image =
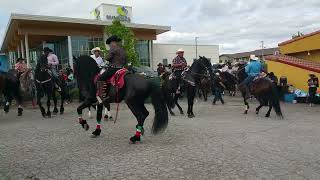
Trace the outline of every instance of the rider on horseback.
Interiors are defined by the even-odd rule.
[[[59,61],[57,57],[50,48],[46,47],[43,50],[44,54],[47,58],[47,64],[49,68],[51,75],[58,89],[58,91],[61,91],[60,87],[61,87],[60,79],[59,78],[58,69]]]
[[[121,47],[119,42],[123,41],[118,37],[114,35],[113,35],[106,40],[106,45],[107,43],[110,47],[109,53],[106,59],[108,62],[109,60],[109,66],[106,70],[98,79],[98,81],[104,81],[104,82],[111,78],[117,71],[121,69],[126,65],[127,61],[127,56],[125,50]],[[101,94],[98,94],[97,98],[101,103],[101,97],[100,99]],[[108,95],[109,88],[107,86],[107,90],[106,94]]]
[[[256,77],[258,77],[263,70],[263,67],[261,63],[258,58],[254,55],[250,55],[250,63],[245,67],[245,71],[248,76],[247,77],[240,85],[240,87],[244,88],[246,93],[246,97],[244,98],[248,99],[250,97],[250,93],[249,86],[253,81]]]
[[[181,88],[182,80],[182,73],[187,66],[187,63],[185,58],[184,57],[184,50],[182,49],[180,49],[176,51],[177,56],[173,59],[172,64],[172,69],[173,73],[177,80],[179,86],[178,87],[178,92]]]

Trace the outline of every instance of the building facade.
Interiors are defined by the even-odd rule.
[[[199,56],[204,56],[209,59],[212,63],[217,63],[219,60],[219,46],[217,45],[195,45],[173,44],[166,44],[154,43],[153,46],[153,62],[154,62],[151,68],[156,69],[158,64],[162,63],[166,65],[171,64],[173,59],[177,56],[176,51],[181,48],[185,50],[184,56],[187,61],[188,65],[192,64],[194,60],[199,58]]]
[[[234,63],[238,62],[241,60],[245,61],[249,61],[250,57],[252,54],[257,56],[258,58],[262,59],[266,56],[279,54],[279,48],[268,48],[266,49],[261,49],[248,52],[244,52],[232,54],[223,54],[219,56],[219,63],[225,63],[229,62]]]
[[[159,34],[169,31],[172,29],[168,26],[162,26],[131,23],[132,15],[131,7],[106,4],[103,4],[94,10],[95,19],[85,19],[62,17],[32,15],[20,14],[11,14],[0,51],[6,54],[11,65],[13,65],[18,57],[26,58],[28,67],[34,67],[44,47],[48,47],[52,49],[58,57],[61,62],[61,66],[73,65],[73,57],[76,57],[80,55],[89,55],[91,49],[97,46],[104,46],[107,35],[104,31],[105,26],[111,25],[114,18],[123,20],[123,24],[132,30],[137,40],[136,47],[141,64],[147,66],[152,66],[152,44]]]
[[[307,82],[309,78],[309,74],[314,74],[320,78],[320,30],[312,33],[308,34],[286,41],[279,44],[280,54],[278,55],[267,56],[266,58],[268,66],[269,71],[275,73],[278,77],[283,76],[287,77],[288,83],[301,90],[308,91],[308,86]]]

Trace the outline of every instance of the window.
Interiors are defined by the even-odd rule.
[[[168,59],[163,59],[163,65],[167,66],[168,64]]]
[[[137,54],[138,54],[139,60],[141,64],[141,65],[145,66],[149,66],[150,68],[150,52],[149,45],[150,41],[146,40],[139,40],[138,42],[137,40],[136,46],[135,46]]]

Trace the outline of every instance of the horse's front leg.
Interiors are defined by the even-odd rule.
[[[246,98],[244,94],[243,96],[244,100],[245,107],[246,105],[245,109],[244,114],[248,114],[249,109],[250,107],[249,108],[249,103],[248,103]]]
[[[104,115],[105,114],[104,118],[106,121],[109,120],[113,120],[113,118],[110,112],[111,108],[110,107],[110,103],[108,102],[106,102],[104,103],[105,109]]]
[[[45,109],[42,105],[41,100],[41,96],[39,91],[38,90],[37,97],[37,103],[38,105],[40,110],[43,117],[46,117],[46,114]]]
[[[97,123],[96,128],[94,132],[92,132],[92,136],[90,136],[94,138],[100,136],[101,132],[101,123],[103,108],[103,104],[99,104],[98,106],[97,104],[97,114],[96,119]]]
[[[53,114],[55,115],[59,112],[57,106],[57,99],[55,91],[55,89],[52,94],[52,98],[54,103],[54,107]]]
[[[256,114],[258,115],[260,110],[263,106],[261,103],[256,109]]]
[[[269,109],[266,115],[264,116],[268,118],[270,117],[270,115],[272,108],[272,103],[273,102],[269,101]]]
[[[193,107],[196,90],[196,87],[190,85],[188,88],[187,97],[188,95],[188,117],[190,118],[194,118],[195,116],[193,112]]]
[[[91,103],[87,98],[83,103],[79,105],[77,109],[78,117],[79,124],[81,124],[81,125],[86,131],[89,130],[89,125],[88,125],[86,120],[83,119],[82,115],[83,109],[87,108],[91,106]]]
[[[181,115],[185,114],[184,113],[181,106],[180,106],[178,102],[179,96],[180,95],[176,94],[174,96],[174,102],[178,108]]]
[[[63,113],[64,115],[64,103],[66,98],[66,94],[65,89],[64,87],[60,94],[61,98],[60,111],[61,116]]]
[[[47,117],[49,117],[50,119],[51,115],[50,107],[51,105],[51,96],[52,95],[48,94],[47,99],[47,114],[46,112]]]

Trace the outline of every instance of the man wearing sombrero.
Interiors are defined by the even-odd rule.
[[[127,61],[127,56],[125,50],[120,46],[120,42],[123,41],[118,37],[114,35],[113,35],[106,40],[106,45],[107,43],[110,47],[109,53],[107,57],[106,58],[107,61],[109,61],[109,68],[107,68],[105,72],[99,77],[99,81],[105,81],[112,77],[117,71],[121,69],[126,65]]]
[[[178,89],[180,89],[181,81],[181,77],[182,73],[187,66],[187,63],[185,58],[184,57],[184,50],[182,49],[178,49],[176,53],[178,55],[173,59],[172,64],[172,70],[174,75],[179,83],[179,85]]]
[[[244,98],[248,99],[250,97],[250,93],[249,86],[256,77],[260,75],[260,74],[263,70],[263,67],[260,61],[258,61],[259,59],[254,55],[250,55],[250,63],[245,67],[245,71],[248,76],[240,85],[240,88],[244,88],[246,92],[246,97]]]
[[[98,65],[99,67],[103,67],[105,64],[101,56],[101,49],[98,47],[96,47],[92,49],[91,52],[92,55],[90,57],[94,59]]]

